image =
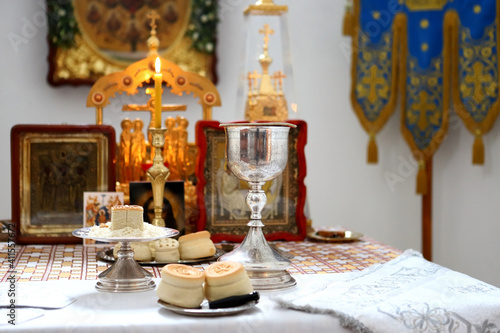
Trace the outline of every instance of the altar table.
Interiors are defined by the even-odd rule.
[[[288,271],[292,274],[313,274],[338,273],[362,270],[376,263],[384,263],[398,256],[401,251],[364,236],[360,241],[348,243],[296,242],[273,242],[279,249],[294,255],[291,267]],[[34,281],[67,280],[96,280],[98,275],[109,267],[109,263],[99,261],[96,256],[97,252],[103,249],[103,246],[63,245],[32,245],[16,246],[16,253],[15,264],[19,282]],[[0,266],[0,282],[5,282],[8,276],[9,264],[5,259],[7,258],[6,243],[0,243],[0,258],[2,262]],[[144,266],[155,277],[159,278],[162,266]],[[202,269],[210,264],[208,262],[193,266]]]
[[[107,293],[96,291],[95,286],[98,274],[105,270],[110,264],[98,260],[95,255],[102,247],[75,245],[28,245],[16,247],[15,261],[17,276],[16,288],[18,293],[23,293],[23,288],[40,286],[46,289],[55,290],[77,300],[62,309],[48,310],[37,310],[44,313],[40,317],[13,325],[6,324],[7,318],[2,318],[0,324],[1,332],[100,332],[112,333],[117,332],[263,332],[352,332],[340,326],[338,318],[324,314],[312,314],[300,311],[284,309],[271,299],[275,294],[294,293],[294,287],[282,291],[260,292],[261,298],[257,306],[239,314],[230,316],[208,318],[182,316],[162,308],[158,305],[155,291],[135,293]],[[289,271],[297,281],[299,285],[307,282],[308,277],[317,274],[336,274],[346,272],[360,271],[377,263],[383,263],[399,256],[401,251],[364,236],[360,241],[349,243],[287,242],[274,242],[279,249],[293,255],[292,265]],[[2,263],[0,269],[0,288],[8,287],[9,267],[7,260],[6,243],[0,243],[0,256]],[[160,281],[161,266],[145,266],[147,270],[153,274],[157,286]],[[210,263],[202,263],[194,266],[202,269]],[[19,309],[18,319],[22,321],[23,309]]]

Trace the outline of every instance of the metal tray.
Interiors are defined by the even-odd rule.
[[[258,301],[251,301],[247,303],[240,306],[227,308],[210,309],[208,305],[208,301],[206,300],[202,303],[200,308],[184,308],[180,307],[158,300],[158,304],[162,307],[178,314],[190,316],[205,317],[209,317],[224,316],[233,315],[244,311],[254,307],[257,305]]]

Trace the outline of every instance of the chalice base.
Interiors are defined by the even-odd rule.
[[[246,271],[255,290],[275,290],[287,288],[296,285],[296,281],[286,270],[291,264],[290,260],[270,247],[262,232],[262,226],[250,226],[249,231],[240,246],[228,253],[220,257],[218,261],[232,261],[239,262],[244,266]]]
[[[295,279],[285,270],[276,271],[256,270],[247,269],[246,271],[255,290],[278,290],[292,287],[296,285]]]
[[[141,292],[155,289],[156,287],[155,283],[152,279],[152,274],[142,268],[133,258],[133,250],[118,250],[118,257],[115,263],[105,271],[98,275],[99,280],[95,286],[97,290],[105,292]],[[121,248],[129,248],[128,244],[123,243]]]

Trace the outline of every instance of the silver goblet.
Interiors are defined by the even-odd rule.
[[[250,228],[241,245],[231,252],[220,257],[218,261],[235,261],[243,264],[255,290],[272,290],[286,288],[293,286],[297,283],[286,270],[292,263],[280,253],[271,248],[264,236],[262,229],[265,225],[261,221],[262,217],[261,213],[267,202],[267,197],[261,186],[279,176],[285,168],[288,160],[288,136],[290,127],[296,127],[295,125],[286,123],[230,123],[219,125],[225,127],[226,139],[226,155],[228,168],[232,171],[235,176],[249,183],[250,189],[245,200],[251,211],[250,222],[247,224]]]

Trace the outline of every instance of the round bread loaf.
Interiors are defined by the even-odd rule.
[[[190,266],[179,264],[171,264],[163,267],[161,273],[162,279],[157,289],[157,296],[163,301],[180,307],[189,308],[195,308],[200,306],[204,298],[203,288],[204,278],[204,273]]]
[[[151,261],[152,259],[152,254],[149,246],[147,242],[132,242],[131,245],[132,249],[134,252],[134,259],[137,261]],[[113,250],[113,255],[116,259],[118,251],[121,247],[121,243],[120,242],[115,245],[115,246]]]
[[[165,239],[160,239],[153,242],[153,249],[154,257],[157,262],[177,262],[180,258],[179,247],[179,243],[177,240],[170,238],[163,238]]]
[[[232,296],[242,295],[251,293],[253,290],[250,280],[242,264],[241,263],[226,261],[212,263],[205,271],[205,295],[208,300],[213,301]]]
[[[196,259],[213,256],[216,251],[215,245],[210,238],[210,234],[207,230],[198,232],[182,236],[179,239],[179,246],[180,258],[186,260],[192,259]]]

